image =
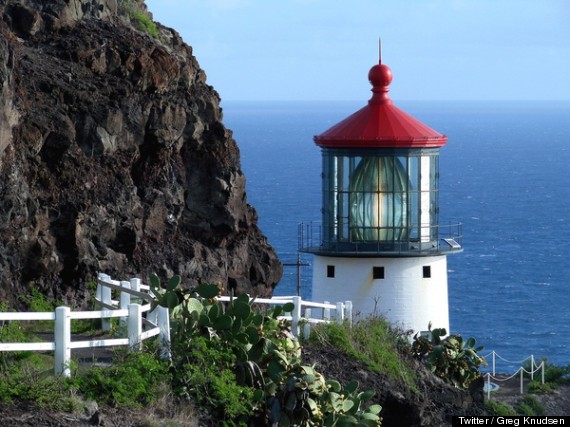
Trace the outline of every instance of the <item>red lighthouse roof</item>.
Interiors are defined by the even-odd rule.
[[[447,137],[422,123],[394,105],[388,95],[388,87],[392,80],[392,73],[389,67],[380,63],[371,68],[368,76],[371,84],[373,94],[367,105],[321,134],[314,137],[314,141],[318,146],[334,148],[402,148],[440,147],[446,143]]]

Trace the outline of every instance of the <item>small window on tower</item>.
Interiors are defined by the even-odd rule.
[[[431,266],[423,266],[423,278],[431,278]]]
[[[327,277],[330,278],[334,278],[335,276],[335,266],[333,265],[328,265],[327,268]]]
[[[385,277],[385,271],[384,267],[373,266],[373,279],[384,279]]]

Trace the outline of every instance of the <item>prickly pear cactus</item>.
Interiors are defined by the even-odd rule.
[[[430,333],[427,337],[415,335],[412,347],[412,352],[417,359],[423,360],[431,371],[436,375],[458,388],[464,389],[468,388],[471,382],[480,377],[479,367],[486,364],[485,360],[480,356],[477,353],[483,349],[482,345],[476,347],[476,340],[473,338],[464,341],[461,335],[456,334],[447,336],[447,331],[443,328],[431,330],[431,324],[427,327]]]
[[[192,338],[203,337],[221,344],[232,354],[235,361],[233,369],[237,384],[253,390],[255,413],[253,417],[265,424],[276,426],[380,426],[381,422],[379,405],[364,406],[364,402],[373,396],[374,392],[358,392],[356,381],[343,388],[337,381],[328,381],[312,367],[301,365],[301,347],[299,341],[291,334],[290,323],[279,317],[294,310],[294,305],[289,303],[282,306],[276,306],[262,313],[253,308],[255,301],[243,294],[231,299],[228,304],[216,300],[221,291],[217,285],[205,284],[188,291],[179,291],[180,278],[176,276],[168,281],[165,287],[161,286],[159,278],[154,275],[151,279],[151,289],[156,298],[154,304],[170,308],[174,340],[183,341],[182,349],[192,345]]]

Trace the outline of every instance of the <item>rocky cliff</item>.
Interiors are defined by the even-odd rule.
[[[153,23],[142,0],[0,0],[0,299],[13,299],[31,286],[61,300],[86,297],[86,283],[100,271],[118,277],[181,274],[187,287],[202,282],[217,282],[236,291],[268,296],[281,276],[282,268],[275,254],[257,226],[256,211],[246,201],[245,178],[241,170],[238,146],[223,124],[218,94],[208,83],[192,51],[175,31]]]

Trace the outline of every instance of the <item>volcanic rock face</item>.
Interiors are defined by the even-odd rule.
[[[257,226],[256,210],[246,203],[245,179],[240,168],[239,149],[230,132],[223,126],[218,94],[210,87],[191,50],[173,30],[159,26],[156,38],[136,28],[136,19],[149,16],[143,2],[131,0],[0,0],[0,259],[0,298],[13,299],[31,286],[60,299],[86,296],[86,283],[102,271],[114,277],[147,277],[153,271],[164,277],[180,273],[186,286],[215,281],[238,291],[267,297],[281,276],[282,266]]]

